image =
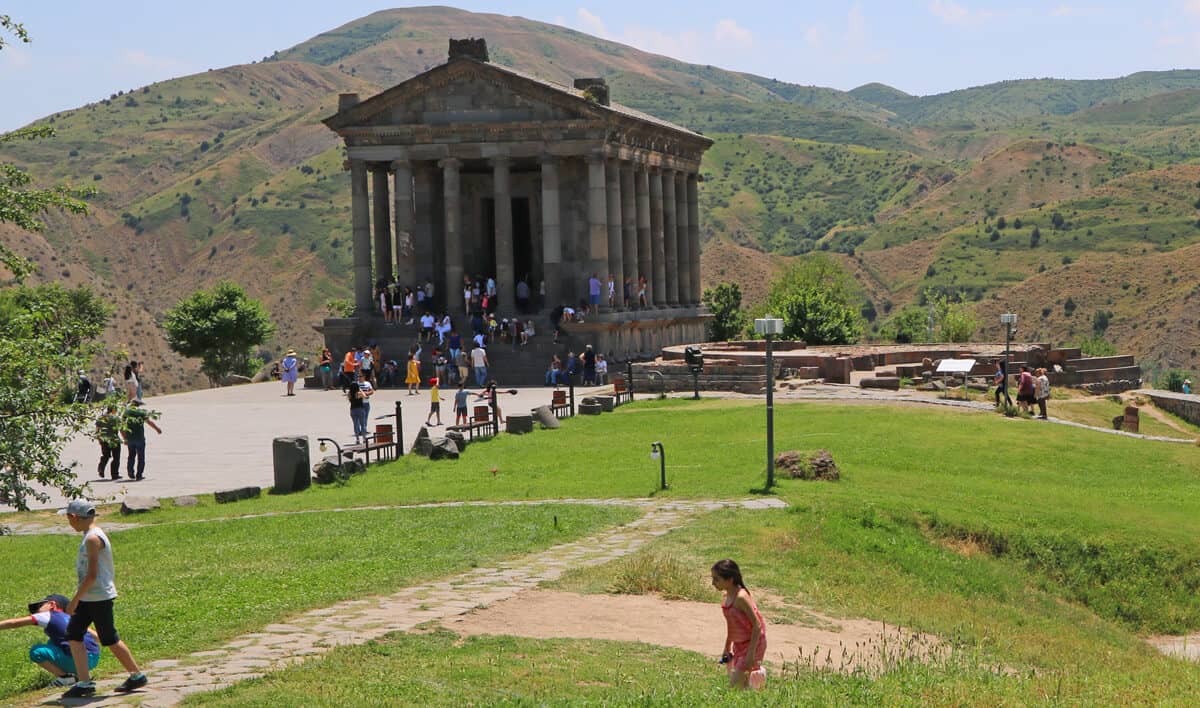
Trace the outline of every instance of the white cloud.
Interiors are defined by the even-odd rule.
[[[745,50],[754,47],[754,37],[752,32],[731,18],[720,19],[709,29],[684,29],[674,32],[667,32],[657,28],[634,25],[626,25],[619,33],[611,31],[601,17],[583,7],[577,9],[574,27],[579,30],[601,38],[624,43],[642,50],[683,60],[701,63],[710,63],[714,52],[725,50]]]
[[[964,4],[958,3],[951,0],[932,0],[929,5],[929,11],[936,17],[946,24],[959,27],[972,27],[1004,17],[1023,16],[1029,14],[1029,10],[1014,9],[1010,8],[1002,12],[980,9],[973,9]]]
[[[1196,16],[1200,16],[1200,0],[1184,0],[1181,5],[1182,11],[1187,14]]]
[[[607,27],[601,18],[586,9],[581,7],[577,11],[577,28],[582,31],[595,36],[608,39],[611,38],[608,33]]]
[[[718,43],[731,45],[743,48],[749,48],[754,42],[751,31],[742,27],[733,19],[721,19],[716,24],[714,31],[714,37]]]
[[[183,66],[182,62],[173,58],[156,56],[139,49],[126,49],[121,52],[121,61],[124,65],[141,69],[166,70],[176,70]]]
[[[825,42],[826,29],[821,25],[815,25],[809,27],[804,31],[803,35],[805,43],[811,48],[815,49],[819,49],[823,47]]]
[[[847,17],[847,26],[846,41],[850,44],[856,46],[861,46],[866,43],[867,37],[866,21],[860,3],[855,3],[848,12]]]

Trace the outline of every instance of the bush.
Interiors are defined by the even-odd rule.
[[[1098,335],[1082,339],[1077,345],[1085,356],[1114,356],[1117,352],[1115,346],[1106,340],[1104,337]]]
[[[713,319],[709,322],[709,341],[726,341],[741,337],[747,327],[747,318],[741,308],[742,296],[738,283],[722,283],[703,292],[702,301],[713,315]]]
[[[617,565],[609,591],[618,594],[640,594],[657,593],[665,599],[711,600],[713,593],[693,565],[682,562],[672,556],[649,552],[636,554],[621,561]]]

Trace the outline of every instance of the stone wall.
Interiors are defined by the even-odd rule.
[[[1200,425],[1200,396],[1164,391],[1146,392],[1157,407],[1174,414],[1196,425]]]
[[[767,383],[766,369],[765,365],[740,364],[731,360],[706,360],[704,369],[696,381],[701,391],[732,391],[756,395],[765,391]],[[693,375],[684,362],[672,360],[657,360],[653,362],[634,363],[633,367],[634,389],[639,394],[653,394],[663,391],[668,393],[694,391]]]

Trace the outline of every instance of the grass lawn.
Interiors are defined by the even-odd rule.
[[[415,704],[440,706],[572,704],[603,705],[725,706],[869,704],[894,703],[923,704],[938,680],[962,669],[908,663],[881,680],[788,670],[786,679],[773,673],[763,693],[730,693],[722,669],[711,659],[689,652],[639,643],[578,640],[536,640],[497,636],[459,638],[451,632],[439,631],[398,634],[362,646],[337,649],[327,657],[216,692],[191,696],[186,705],[239,705],[376,706],[395,705],[398,699]],[[971,694],[962,692],[959,703],[971,702]],[[985,682],[987,671],[975,670]]]
[[[1111,428],[1111,422],[1114,417],[1124,414],[1125,404],[1106,398],[1091,398],[1091,399],[1066,402],[1057,405],[1051,400],[1049,412],[1053,417],[1102,428]],[[1160,421],[1144,410],[1139,416],[1139,433],[1146,435],[1179,438],[1200,438],[1200,428],[1170,413],[1162,411],[1163,415],[1177,424],[1182,431]]]
[[[118,627],[140,661],[168,657],[214,646],[227,639],[285,619],[291,614],[363,595],[386,594],[505,557],[519,555],[571,540],[603,527],[635,519],[637,512],[628,508],[572,505],[362,511],[265,517],[206,523],[170,524],[112,533],[120,598],[117,607]],[[0,539],[4,547],[5,582],[0,587],[0,605],[8,616],[20,616],[27,603],[50,592],[72,593],[74,580],[73,565],[79,540],[74,536],[17,536]],[[0,633],[0,699],[44,684],[46,675],[26,660],[28,646],[45,638],[34,628]],[[100,669],[120,668],[106,651]]]
[[[719,512],[653,546],[700,574],[718,557],[730,556],[746,563],[748,583],[836,615],[867,616],[935,633],[955,643],[957,666],[902,666],[880,679],[831,677],[802,670],[770,696],[779,702],[1045,702],[1070,697],[1074,702],[1183,701],[1200,676],[1190,664],[1159,657],[1137,640],[1138,633],[1195,631],[1200,625],[1200,447],[1158,443],[1035,421],[919,406],[789,403],[776,406],[776,450],[829,448],[843,475],[836,484],[781,480],[774,492],[792,505],[786,512]],[[144,543],[177,529],[209,529],[235,546],[246,538],[229,539],[230,524],[171,524],[166,522],[224,514],[466,499],[516,499],[661,495],[667,498],[745,497],[763,487],[763,411],[760,403],[712,400],[640,402],[599,418],[569,420],[560,431],[502,437],[470,447],[458,461],[433,462],[410,456],[353,478],[348,484],[221,507],[169,508],[138,518],[167,525],[137,530]],[[531,657],[535,675],[498,655],[454,687],[455,656],[468,664],[486,661],[490,642],[401,637],[372,649],[348,649],[280,676],[319,676],[332,702],[387,702],[371,683],[390,673],[411,676],[414,662],[429,672],[412,694],[435,702],[575,700],[589,700],[593,682],[611,685],[594,699],[634,703],[644,692],[659,703],[701,702],[720,695],[709,665],[686,654],[594,642],[514,642],[515,653]],[[246,693],[245,703],[288,699],[288,691],[312,690],[309,679],[294,687],[273,676],[227,694],[237,702],[242,691],[279,691],[278,695]],[[385,651],[396,657],[343,675],[320,668],[359,651]],[[658,439],[666,445],[669,491],[655,492],[659,465],[649,459],[649,443]],[[570,683],[553,674],[576,652],[597,652]],[[567,579],[582,588],[600,591],[617,574],[609,568]],[[656,656],[642,669],[632,658],[621,680],[612,679],[613,656]],[[321,525],[331,514],[306,514],[261,522]],[[56,539],[10,540],[52,545],[65,555],[51,567],[67,569],[70,545]],[[186,566],[170,565],[164,584],[175,587],[189,578]],[[204,595],[219,604],[228,596],[205,585]],[[42,589],[29,581],[13,601]],[[678,694],[662,675],[681,676]],[[482,511],[471,508],[457,511],[466,520]],[[514,687],[483,694],[491,684]],[[453,510],[428,510],[432,520]],[[1011,675],[981,668],[1003,666]]]

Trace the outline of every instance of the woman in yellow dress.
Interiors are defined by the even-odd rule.
[[[419,362],[416,356],[410,356],[407,365],[405,382],[408,386],[408,395],[417,395],[419,387],[420,381]]]

